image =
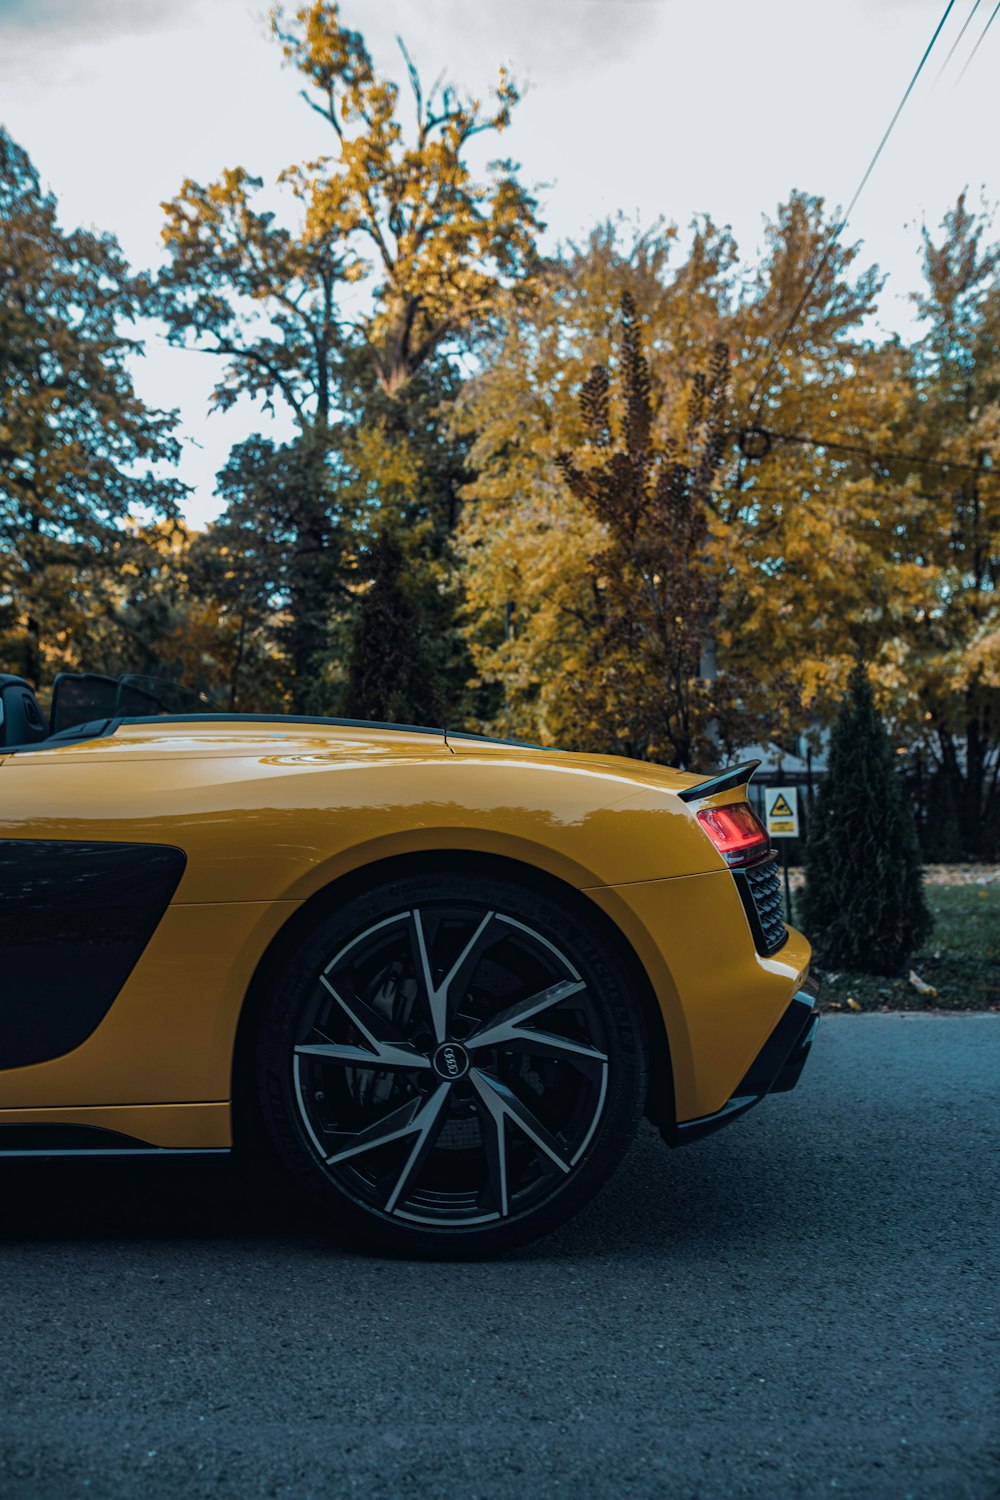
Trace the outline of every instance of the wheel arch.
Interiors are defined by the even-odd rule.
[[[254,1047],[262,1005],[284,956],[294,950],[296,943],[339,905],[389,880],[417,874],[471,873],[518,880],[574,908],[599,932],[615,954],[629,980],[647,1036],[650,1064],[649,1088],[645,1108],[647,1117],[662,1128],[675,1124],[673,1074],[665,1022],[651,982],[639,955],[613,918],[588,897],[587,893],[532,865],[500,855],[458,850],[437,850],[386,857],[340,876],[305,900],[274,935],[259,960],[244,997],[234,1038],[231,1084],[233,1142],[236,1149],[259,1148],[264,1142],[254,1083]]]

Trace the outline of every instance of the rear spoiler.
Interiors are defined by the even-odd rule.
[[[687,802],[696,802],[748,782],[762,762],[758,759],[754,759],[730,768],[693,786],[684,789],[677,794],[680,800]]]

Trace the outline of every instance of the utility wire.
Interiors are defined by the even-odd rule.
[[[974,472],[981,478],[1000,480],[1000,471],[977,464],[937,458],[926,458],[913,454],[877,451],[857,445],[846,443],[838,439],[798,433],[783,433],[764,428],[751,429],[772,440],[829,449],[865,457],[883,464],[894,462],[939,469]]]
[[[964,23],[956,40],[953,44],[935,79],[935,85],[940,80],[952,59],[980,5],[982,0],[974,0],[972,8]]]
[[[971,53],[960,73],[956,85],[960,82],[973,60],[993,23],[1000,8],[1000,0],[998,1]]]
[[[843,231],[885,147],[953,7],[956,0],[948,0],[945,10],[888,126],[845,212],[830,236],[823,254],[807,283],[789,321],[762,374],[755,385],[747,411],[752,414],[762,389],[781,354],[799,317],[829,260],[836,242]],[[996,8],[1000,10],[1000,0]]]

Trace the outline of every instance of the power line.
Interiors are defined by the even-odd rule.
[[[846,225],[885,147],[953,7],[956,0],[948,0],[945,10],[888,126],[843,216],[832,232],[820,261],[809,279],[786,327],[751,395],[748,410],[751,416],[761,391],[781,354],[801,313],[829,260],[835,244]]]
[[[940,469],[973,472],[980,478],[1000,480],[1000,472],[992,468],[970,463],[937,458],[927,458],[914,454],[878,451],[844,442],[837,439],[799,433],[783,433],[757,426],[740,432],[740,440],[752,433],[765,439],[825,448],[868,458],[879,463],[895,462]]]
[[[983,30],[963,68],[956,83],[956,87],[963,77],[968,68],[972,62],[993,23],[1000,8],[1000,0],[998,2],[990,16]]]
[[[935,79],[935,84],[939,81],[952,59],[980,5],[982,0],[974,0],[972,8],[964,23],[956,40],[953,44]]]

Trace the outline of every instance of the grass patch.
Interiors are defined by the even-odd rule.
[[[926,894],[935,925],[927,945],[913,958],[910,968],[937,992],[936,996],[918,992],[906,974],[893,978],[862,973],[816,971],[822,983],[820,1010],[832,1010],[979,1011],[1000,1011],[1000,883],[983,886],[926,886]]]

